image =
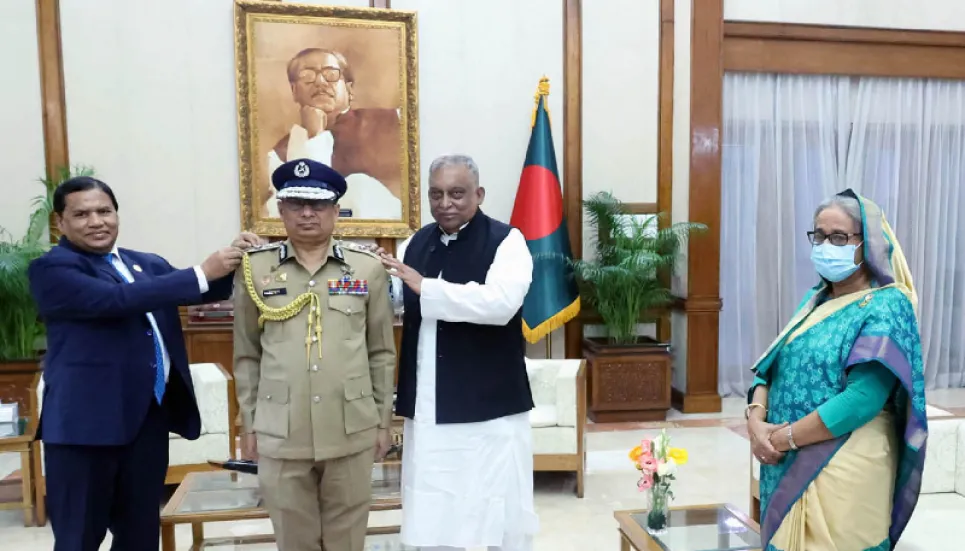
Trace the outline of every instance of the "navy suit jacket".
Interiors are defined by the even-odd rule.
[[[122,249],[118,252],[134,278],[134,283],[126,283],[104,257],[83,251],[62,237],[58,245],[30,264],[28,271],[31,292],[47,330],[47,351],[43,361],[45,386],[38,438],[50,444],[83,445],[127,445],[136,438],[153,399],[155,353],[152,329],[145,313],[151,312],[164,339],[171,363],[168,387],[164,400],[170,431],[192,441],[200,436],[200,419],[177,307],[228,299],[232,291],[232,275],[210,282],[208,292],[202,296],[194,269],[177,270],[158,255]]]

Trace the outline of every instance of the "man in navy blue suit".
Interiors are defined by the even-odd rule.
[[[91,177],[69,178],[55,190],[53,203],[57,224],[63,236],[57,245],[29,266],[30,288],[47,329],[47,351],[44,361],[44,396],[38,438],[45,442],[48,509],[55,538],[55,551],[97,551],[109,528],[113,537],[112,551],[157,550],[159,534],[159,509],[168,462],[168,432],[174,432],[189,440],[199,438],[200,420],[177,307],[228,299],[232,292],[232,274],[241,261],[243,250],[262,241],[255,235],[242,233],[231,245],[212,254],[199,266],[178,270],[156,254],[117,248],[118,204],[110,186]]]

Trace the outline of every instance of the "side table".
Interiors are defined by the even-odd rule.
[[[24,526],[35,526],[35,520],[33,478],[33,467],[32,446],[36,432],[36,423],[26,419],[21,419],[20,426],[20,436],[0,437],[0,453],[19,453],[21,460],[21,483],[22,493],[20,501],[0,503],[0,510],[20,509],[24,510]]]

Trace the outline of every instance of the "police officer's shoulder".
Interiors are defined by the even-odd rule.
[[[283,243],[281,242],[274,242],[246,249],[245,252],[252,254],[275,250],[279,249]]]
[[[346,253],[354,253],[357,255],[362,255],[377,261],[380,261],[380,257],[374,251],[363,245],[349,241],[340,240],[335,244],[338,246]]]
[[[277,242],[250,248],[245,251],[248,255],[249,260],[253,271],[260,273],[270,270],[281,262],[278,256],[287,254],[282,250],[284,242]]]

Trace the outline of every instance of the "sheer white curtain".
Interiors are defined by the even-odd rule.
[[[809,261],[810,246],[804,233],[811,228],[814,209],[825,197],[850,186],[881,204],[905,248],[921,299],[920,311],[929,388],[965,385],[965,239],[957,236],[965,227],[965,195],[957,187],[965,180],[963,131],[965,124],[965,82],[729,73],[725,76],[722,174],[721,293],[724,307],[721,313],[719,357],[719,390],[722,395],[744,394],[751,383],[750,367],[790,317],[806,290],[818,280]]]
[[[813,208],[836,187],[838,134],[836,110],[840,85],[835,78],[809,78],[761,74],[726,74],[724,84],[722,169],[721,292],[723,303],[720,321],[719,367],[719,389],[722,395],[746,393],[752,378],[749,369],[791,315],[804,292],[815,283],[809,264],[809,243],[804,232],[810,230]]]
[[[857,80],[851,110],[853,126],[845,171],[847,184],[879,204],[889,219],[906,254],[919,296],[919,311],[927,388],[965,387],[965,193],[961,189],[965,182],[965,82],[940,80],[867,78]]]

